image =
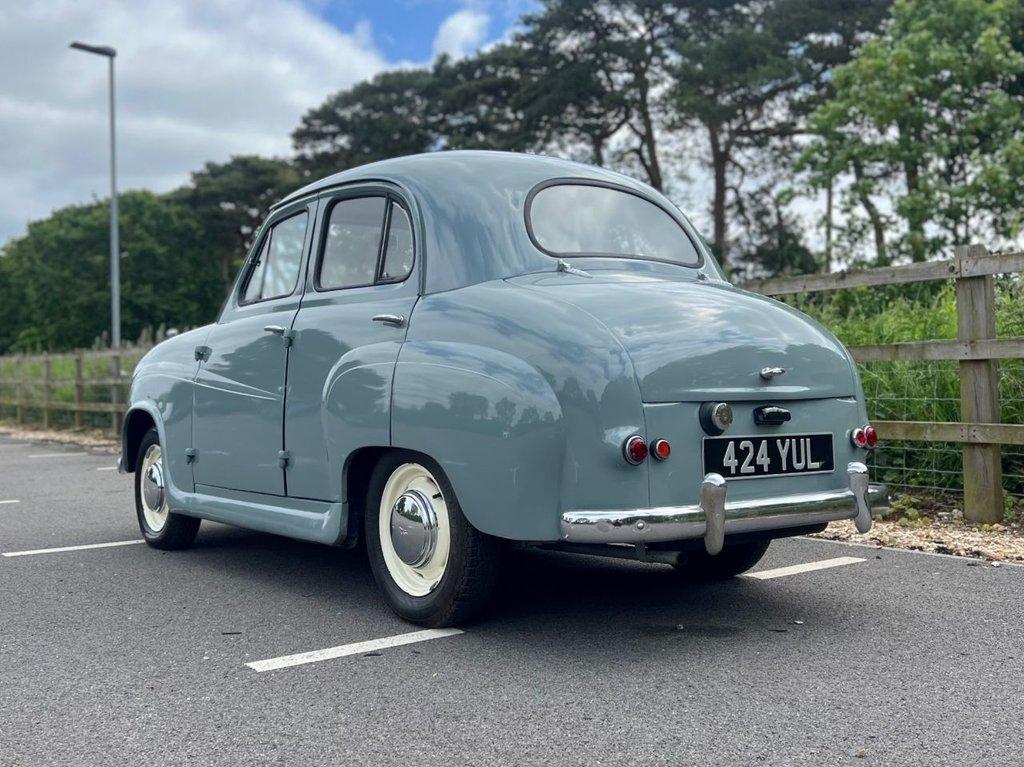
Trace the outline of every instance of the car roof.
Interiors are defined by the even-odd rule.
[[[275,208],[307,196],[358,183],[383,183],[396,186],[408,197],[423,234],[416,247],[425,265],[424,293],[434,293],[487,281],[553,269],[553,259],[536,248],[529,239],[524,216],[525,201],[530,191],[540,183],[559,178],[593,180],[628,188],[677,213],[679,209],[652,188],[622,174],[578,162],[546,156],[493,151],[455,150],[426,153],[389,159],[342,171],[311,183],[282,199]]]

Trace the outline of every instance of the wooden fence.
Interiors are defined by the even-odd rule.
[[[1001,424],[997,360],[1024,358],[1024,338],[995,338],[995,274],[1024,272],[1024,252],[991,254],[981,245],[957,247],[952,259],[859,271],[754,280],[743,285],[748,290],[776,296],[852,288],[954,279],[958,332],[958,339],[854,346],[848,348],[857,362],[927,361],[946,360],[959,362],[961,422],[874,421],[881,440],[962,443],[963,457],[964,514],[969,521],[996,522],[1003,518],[1001,445],[1024,445],[1024,424]]]
[[[126,404],[131,370],[125,370],[125,361],[139,359],[149,347],[130,347],[119,350],[102,350],[80,351],[64,354],[16,355],[2,358],[5,372],[13,367],[14,375],[0,375],[0,390],[13,390],[13,396],[0,396],[0,405],[14,409],[14,419],[18,425],[27,423],[29,411],[39,411],[44,429],[51,427],[54,413],[71,411],[76,429],[85,426],[84,415],[90,413],[109,413],[110,432],[119,435]],[[73,399],[54,398],[54,389],[73,386]],[[73,364],[73,376],[54,375],[54,367],[67,368],[68,363]],[[105,361],[105,375],[87,374],[87,368],[95,369],[96,363]],[[42,376],[28,375],[29,368],[42,366]],[[92,394],[97,388],[106,391],[106,397],[97,398]]]
[[[995,274],[1024,272],[1024,253],[989,254],[983,246],[958,247],[952,259],[852,272],[766,279],[745,283],[743,287],[772,296],[949,279],[955,280],[958,340],[938,340],[849,347],[857,362],[920,361],[949,360],[959,362],[962,422],[874,421],[882,440],[961,443],[963,452],[964,516],[973,521],[996,522],[1003,514],[1001,445],[1024,445],[1024,424],[1001,424],[997,360],[1024,358],[1024,338],[995,338]],[[131,371],[125,369],[125,360],[131,360],[130,368],[147,349],[139,348],[0,358],[8,371],[13,360],[14,376],[0,376],[0,405],[14,408],[16,421],[25,423],[28,411],[41,412],[43,426],[50,427],[53,412],[73,412],[75,427],[82,427],[84,413],[108,413],[110,429],[119,434]],[[86,363],[93,371],[101,360],[108,360],[105,375],[85,375]],[[74,397],[53,398],[54,388],[72,386]],[[72,360],[74,376],[53,376],[55,364],[66,370]],[[25,369],[42,365],[42,376],[27,376]],[[98,388],[107,392],[103,397],[87,396]],[[1,393],[13,389],[13,397]]]

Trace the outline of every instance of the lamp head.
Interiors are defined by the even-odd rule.
[[[110,58],[116,57],[116,51],[113,47],[107,46],[97,46],[91,45],[77,41],[72,41],[69,46],[70,48],[92,53]]]

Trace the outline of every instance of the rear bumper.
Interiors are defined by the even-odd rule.
[[[871,503],[886,500],[886,486],[869,484],[865,464],[855,462],[847,465],[848,489],[792,495],[764,499],[727,501],[727,482],[719,474],[707,474],[701,483],[699,503],[694,505],[630,510],[568,511],[561,516],[561,538],[565,542],[603,544],[620,543],[633,544],[704,538],[706,550],[713,555],[722,550],[724,535],[814,525],[844,519],[854,519],[859,532],[867,532],[871,526]]]

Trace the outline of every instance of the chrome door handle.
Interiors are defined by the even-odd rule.
[[[403,326],[405,323],[405,319],[403,315],[383,314],[372,316],[372,321],[379,322],[399,327]]]
[[[264,331],[273,333],[279,335],[284,336],[286,329],[285,327],[278,325],[268,325],[264,327]]]
[[[760,372],[760,377],[766,381],[770,381],[777,377],[786,373],[786,369],[781,367],[765,367]]]

